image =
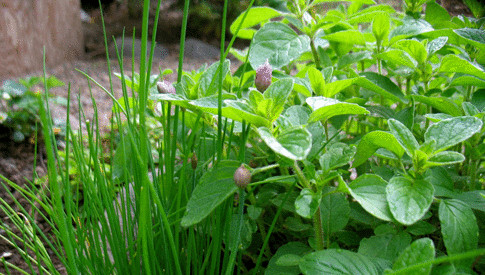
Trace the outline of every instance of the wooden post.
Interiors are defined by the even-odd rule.
[[[11,77],[18,77],[42,69],[43,47],[46,51],[46,65],[51,67],[79,57],[84,53],[83,44],[83,35],[80,17],[80,0],[0,0],[0,79],[5,79]]]

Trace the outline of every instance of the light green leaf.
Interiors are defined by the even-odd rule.
[[[273,135],[269,129],[265,127],[261,127],[256,130],[262,139],[274,152],[279,154],[287,158],[294,160],[304,160],[310,151],[312,144],[312,138],[310,133],[305,128],[301,127],[296,127],[285,129],[281,132],[277,138],[273,136]]]
[[[423,238],[415,241],[410,245],[406,248],[402,252],[396,260],[393,265],[393,271],[399,271],[399,269],[405,268],[412,265],[419,264],[432,261],[435,257],[435,249],[434,244],[432,240],[428,238]],[[402,274],[407,274],[411,275],[416,274],[430,274],[432,266],[430,262],[429,264],[425,266],[418,269],[413,269],[412,271],[401,273]]]
[[[303,274],[318,274],[339,275],[343,274],[362,275],[374,275],[381,274],[375,264],[367,257],[347,250],[335,249],[324,250],[315,252],[305,255],[299,265]]]
[[[417,65],[417,61],[412,58],[408,53],[400,49],[390,49],[375,56],[383,60],[388,62],[393,63],[399,66],[405,66],[411,68],[415,68]]]
[[[454,197],[456,194],[453,189],[454,187],[454,183],[451,177],[446,169],[442,167],[437,167],[429,169],[425,172],[425,180],[433,184],[435,191],[435,197]]]
[[[356,104],[351,103],[341,102],[335,99],[322,97],[311,97],[306,99],[307,104],[313,109],[309,119],[309,123],[319,121],[325,121],[332,117],[339,115],[366,114],[370,113],[364,108]]]
[[[215,167],[207,172],[201,177],[190,198],[187,204],[185,213],[182,219],[181,224],[182,226],[187,227],[198,223],[206,217],[218,206],[229,197],[237,191],[237,187],[234,182],[234,173],[241,163],[234,161],[227,161],[223,160]]]
[[[450,199],[452,200],[441,200],[439,207],[439,219],[441,223],[441,230],[445,246],[448,254],[451,255],[469,251],[477,248],[478,242],[478,234],[479,234],[477,222],[474,214],[470,207],[460,200]],[[474,259],[467,259],[454,264],[463,265],[469,268]]]
[[[478,49],[485,50],[485,30],[481,29],[465,28],[461,29],[454,30],[454,31],[457,35],[464,39],[470,44],[478,48]]]
[[[440,72],[459,73],[468,74],[485,80],[485,73],[483,69],[476,65],[456,55],[452,54],[447,54],[442,60],[441,65],[439,69]]]
[[[405,97],[401,89],[393,82],[387,77],[373,72],[365,72],[360,74],[363,77],[356,80],[355,84],[372,91],[392,100],[406,103],[409,101]]]
[[[416,19],[408,17],[403,20],[403,24],[398,26],[392,31],[390,35],[391,39],[390,43],[391,45],[398,40],[418,35],[422,33],[428,32],[433,30],[433,27],[426,21],[422,19]]]
[[[393,221],[392,213],[390,211],[387,200],[386,195],[386,190],[387,182],[380,177],[376,175],[372,174],[365,174],[352,181],[349,186],[351,195],[367,212],[380,219],[387,221]]]
[[[301,190],[300,195],[296,198],[295,203],[295,207],[296,213],[305,218],[310,219],[311,219],[318,209],[321,199],[321,193],[316,193],[311,190],[312,189],[305,188]]]
[[[310,50],[310,40],[307,36],[299,35],[287,25],[279,22],[271,22],[264,25],[261,29],[257,31],[253,38],[249,55],[249,62],[253,68],[257,68],[267,60],[268,60],[274,69],[277,69],[288,64],[297,58],[303,53]]]
[[[428,54],[424,45],[420,42],[416,40],[415,40],[405,39],[407,40],[403,40],[397,41],[394,45],[394,47],[398,48],[405,51],[415,60],[420,64],[424,64],[427,58]]]
[[[445,97],[429,97],[421,95],[412,95],[413,98],[418,102],[420,102],[426,104],[435,108],[444,113],[449,114],[453,116],[458,116],[462,115],[461,109],[458,106],[458,105],[449,99]]]
[[[322,37],[324,39],[329,40],[327,41],[337,42],[345,44],[350,44],[365,45],[366,41],[366,39],[363,33],[359,31],[355,30],[345,30],[343,31],[335,32]]]
[[[250,106],[244,101],[234,100],[225,100],[224,103],[226,105],[222,110],[222,114],[223,116],[239,122],[245,121],[252,124],[257,127],[270,126],[271,122],[266,118],[254,113]]]
[[[439,37],[433,40],[428,43],[426,49],[428,53],[428,57],[432,55],[445,46],[448,40],[448,37]]]
[[[389,119],[388,122],[389,127],[391,132],[399,143],[404,149],[409,156],[414,156],[414,151],[419,148],[419,145],[416,139],[412,133],[405,125],[398,121],[394,119]]]
[[[443,22],[449,22],[451,21],[451,17],[445,8],[435,2],[430,2],[426,4],[425,19],[428,22],[435,26],[443,24]]]
[[[328,150],[319,158],[320,165],[323,171],[326,172],[345,165],[349,163],[352,159],[355,153],[355,147],[350,147],[343,143],[337,143],[326,149]]]
[[[479,132],[482,126],[482,121],[475,117],[457,117],[440,121],[430,126],[425,133],[424,137],[425,141],[433,139],[436,141],[435,148],[436,152],[442,151],[450,147],[468,139],[476,133]]]
[[[278,120],[279,125],[284,128],[288,128],[296,126],[301,126],[306,125],[308,121],[309,115],[311,112],[308,107],[299,105],[294,105],[286,109],[283,113]]]
[[[472,86],[481,87],[481,88],[485,87],[485,80],[472,76],[465,75],[463,76],[455,77],[450,84],[450,86]]]
[[[377,41],[382,41],[388,38],[389,33],[390,29],[390,18],[389,14],[385,13],[380,13],[374,17],[372,24],[372,31]]]
[[[362,239],[359,246],[358,253],[367,256],[371,258],[378,258],[383,259],[389,261],[393,261],[399,254],[402,251],[410,244],[412,239],[410,235],[406,232],[400,232],[396,234],[383,234]]]
[[[310,67],[307,72],[310,83],[314,92],[318,95],[322,95],[324,91],[325,84],[325,80],[323,77],[322,72],[313,67]]]
[[[249,11],[242,24],[239,31],[237,37],[245,39],[252,39],[254,34],[256,30],[250,28],[263,23],[264,23],[275,17],[281,16],[281,13],[278,11],[269,7],[252,7]],[[232,34],[235,34],[237,29],[241,23],[243,19],[245,12],[242,12],[230,26],[230,30]]]
[[[195,110],[194,106],[190,104],[188,99],[182,96],[175,94],[151,94],[150,96],[149,94],[149,99],[156,101],[166,101],[170,102],[175,105],[191,110]]]
[[[355,52],[347,54],[343,56],[338,59],[337,68],[342,69],[340,68],[344,68],[349,65],[355,63],[360,62],[364,60],[371,60],[373,59],[372,55],[374,54],[370,51],[358,51],[360,52]]]
[[[267,89],[262,96],[266,99],[271,99],[273,102],[273,107],[267,111],[268,115],[269,116],[265,117],[271,121],[275,121],[278,118],[282,111],[287,99],[291,92],[293,88],[293,80],[289,79],[281,79],[272,83]]]
[[[201,76],[199,81],[198,92],[198,98],[205,97],[215,95],[217,94],[217,88],[218,82],[213,79],[219,79],[219,73],[217,73],[220,62],[216,62],[205,70]],[[230,60],[228,59],[223,62],[222,75],[223,80],[229,72],[230,68]]]
[[[320,203],[320,211],[322,223],[324,234],[332,234],[338,231],[343,229],[347,225],[349,218],[350,212],[350,208],[349,203],[344,194],[340,193],[333,193],[323,197]]]
[[[460,153],[452,151],[443,151],[436,154],[429,158],[426,164],[426,167],[438,166],[449,165],[463,162],[465,160],[465,156]]]
[[[434,189],[432,184],[424,180],[417,180],[413,181],[404,177],[393,177],[389,182],[386,188],[387,198],[390,210],[396,220],[402,224],[407,225],[411,225],[421,219],[428,210],[433,200]]]
[[[325,84],[324,96],[328,98],[332,97],[341,91],[354,84],[359,78],[351,78],[349,79],[337,80],[333,82]]]
[[[374,131],[365,135],[359,142],[352,166],[357,167],[365,162],[370,157],[375,153],[378,148],[384,148],[390,151],[395,154],[398,158],[402,157],[405,151],[394,136],[390,133],[382,131]]]

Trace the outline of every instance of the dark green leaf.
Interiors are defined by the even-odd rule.
[[[234,161],[221,161],[216,167],[208,171],[201,177],[188,202],[186,207],[186,211],[182,219],[181,224],[182,226],[187,227],[198,223],[206,217],[219,205],[237,191],[237,187],[234,183],[234,173],[241,163]]]
[[[283,156],[293,160],[304,160],[310,151],[312,145],[312,141],[311,134],[305,128],[301,127],[295,127],[283,130],[277,138],[275,138],[269,129],[265,127],[261,127],[256,130],[264,142],[275,152]]]
[[[253,38],[251,49],[249,55],[249,62],[253,68],[257,68],[268,59],[273,68],[281,68],[297,58],[303,53],[310,50],[310,40],[307,36],[299,35],[287,25],[279,22],[271,22],[264,25],[261,29],[257,31]]]
[[[316,193],[311,190],[307,188],[305,188],[301,190],[300,194],[295,201],[295,209],[298,214],[303,217],[309,219],[311,219],[318,209],[321,199],[321,193]]]
[[[388,122],[389,127],[391,132],[399,143],[404,149],[409,156],[414,156],[414,151],[419,148],[419,145],[416,139],[412,133],[405,125],[398,121],[394,119],[389,119]]]
[[[335,249],[328,249],[326,250],[318,251],[305,255],[299,265],[303,274],[318,274],[339,275],[343,274],[362,275],[367,275],[380,274],[375,264],[367,257],[347,250]]]
[[[392,44],[396,41],[423,33],[428,32],[433,30],[432,26],[429,23],[422,19],[416,19],[407,17],[403,20],[403,24],[395,28],[391,33],[390,37],[392,38],[390,43]]]
[[[425,180],[433,184],[435,191],[435,196],[442,197],[454,197],[456,194],[453,189],[454,189],[454,183],[451,177],[446,169],[442,167],[436,167],[427,170],[425,174]]]
[[[476,191],[472,191],[464,192],[454,197],[456,199],[458,199],[468,204],[468,206],[472,208],[480,211],[485,212],[485,198],[483,197],[485,194],[485,190],[474,190]]]
[[[441,200],[439,207],[439,219],[441,223],[441,230],[445,246],[449,255],[451,255],[469,251],[477,248],[478,242],[478,228],[476,219],[470,207],[460,200],[450,199],[452,200]],[[475,259],[466,259],[455,264],[463,265],[468,268]]]
[[[230,26],[230,30],[232,34],[235,34],[238,27],[241,23],[240,29],[238,33],[238,37],[245,39],[252,39],[254,34],[256,30],[250,28],[265,22],[275,17],[281,16],[280,12],[269,7],[252,7],[242,22],[244,16],[244,12],[239,15]]]
[[[436,154],[429,158],[427,163],[426,164],[427,167],[438,166],[449,165],[459,163],[464,161],[465,160],[465,156],[460,153],[452,151],[443,151]]]
[[[385,148],[393,153],[399,158],[403,157],[404,150],[395,137],[391,133],[380,131],[374,131],[365,135],[359,142],[352,166],[357,167],[365,162],[370,157],[375,153],[377,149],[381,148]]]
[[[442,60],[441,65],[439,69],[440,72],[459,73],[468,74],[485,80],[485,73],[483,69],[467,60],[464,59],[456,55],[452,54],[447,54]]]
[[[311,248],[304,244],[297,242],[290,242],[278,248],[276,252],[270,260],[266,269],[264,273],[267,275],[296,275],[300,274],[300,270],[298,266],[286,266],[278,265],[279,261],[281,257],[285,257],[285,255],[292,255],[301,257],[311,251]]]
[[[436,231],[437,229],[435,226],[425,221],[419,221],[414,224],[410,226],[406,229],[406,231],[413,235],[418,236],[428,235]]]
[[[424,103],[435,108],[444,113],[451,114],[449,115],[455,116],[459,116],[463,114],[458,106],[458,105],[449,99],[444,97],[428,97],[420,95],[412,95],[414,99],[418,102]]]
[[[410,275],[415,274],[430,274],[432,266],[431,261],[435,258],[435,249],[434,244],[432,240],[428,238],[423,238],[415,241],[410,245],[406,248],[402,252],[396,260],[393,265],[393,271],[398,271],[403,268],[410,266],[427,262],[430,262],[429,264],[423,267],[407,272],[401,273]]]
[[[350,212],[350,208],[349,203],[344,194],[340,193],[333,193],[323,197],[320,204],[320,211],[324,234],[331,234],[336,232],[342,229],[347,225],[349,218]]]
[[[400,252],[408,246],[411,242],[411,236],[405,232],[401,232],[397,234],[383,234],[362,239],[359,246],[358,253],[367,256],[371,258],[378,258],[390,261],[392,261],[398,256]]]
[[[482,50],[485,50],[485,30],[481,29],[465,28],[461,29],[454,30],[454,31],[457,35],[467,40],[468,43]]]
[[[393,82],[387,77],[373,72],[365,72],[360,74],[364,78],[358,78],[355,83],[356,84],[362,87],[372,91],[392,100],[406,103],[409,101],[405,97],[401,89]]]

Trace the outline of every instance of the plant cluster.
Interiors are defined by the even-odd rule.
[[[39,187],[22,188],[8,182],[31,200],[33,211],[43,214],[56,230],[56,241],[48,245],[59,254],[69,273],[216,274],[252,273],[279,274],[473,274],[484,272],[485,216],[485,88],[485,20],[461,16],[453,17],[434,1],[406,0],[406,14],[370,0],[354,0],[322,15],[315,9],[326,0],[289,0],[285,10],[250,6],[230,26],[233,37],[226,51],[221,45],[221,61],[190,72],[182,71],[185,28],[182,29],[180,61],[177,82],[173,84],[162,79],[168,71],[151,76],[151,59],[142,58],[139,73],[131,72],[132,78],[121,67],[118,75],[123,85],[123,98],[116,99],[110,90],[103,88],[113,99],[113,141],[103,153],[95,121],[87,127],[87,144],[67,126],[66,156],[60,162],[50,136],[45,139],[49,162],[49,196],[36,197]],[[37,258],[27,257],[32,267],[55,273],[37,234],[45,239],[28,213],[19,215],[1,200],[0,206],[20,227],[24,237],[10,238],[11,243],[21,240],[36,253]],[[58,167],[78,166],[82,189],[70,186],[68,172]],[[252,40],[244,52],[230,48],[236,38]],[[145,0],[142,41],[147,39],[149,1]],[[243,64],[233,73],[227,55],[230,51]],[[39,101],[43,126],[47,133],[50,125],[44,105]],[[184,25],[187,21],[189,1],[184,2]],[[28,226],[20,224],[24,217],[29,221]],[[143,42],[142,52],[148,50]]]

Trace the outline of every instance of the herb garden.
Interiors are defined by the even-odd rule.
[[[0,222],[1,237],[21,254],[29,269],[24,270],[0,257],[6,274],[58,274],[51,256],[58,257],[69,274],[485,274],[485,37],[485,7],[476,0],[465,1],[474,16],[453,16],[433,0],[404,0],[403,11],[369,0],[351,0],[331,10],[320,9],[325,0],[272,1],[273,7],[249,5],[232,23],[225,19],[231,1],[225,0],[222,22],[220,61],[192,71],[182,71],[187,21],[191,2],[185,0],[177,82],[171,83],[165,77],[173,72],[161,66],[159,71],[151,71],[156,36],[148,36],[150,0],[144,1],[140,68],[125,71],[122,65],[111,81],[122,82],[122,97],[110,87],[100,87],[113,99],[110,133],[101,136],[96,113],[93,120],[84,119],[86,126],[73,131],[68,115],[61,135],[50,117],[49,88],[60,85],[55,78],[31,79],[44,82],[45,90],[40,93],[12,94],[16,89],[6,85],[0,90],[10,104],[24,104],[38,120],[38,127],[24,127],[30,118],[16,115],[14,107],[1,122],[19,125],[16,138],[34,137],[45,146],[48,173],[24,186],[0,176],[4,189],[20,191],[27,206],[16,199],[13,205],[0,197],[0,210],[8,215],[9,225]],[[52,234],[45,234],[37,225],[39,218],[50,224]],[[236,39],[248,41],[245,51],[231,47]],[[88,74],[79,70],[93,86],[99,84]],[[240,61],[238,66],[231,65],[229,54]],[[66,101],[68,109],[81,102]],[[35,83],[23,83],[26,90]]]

